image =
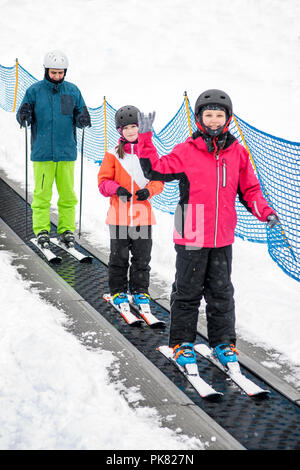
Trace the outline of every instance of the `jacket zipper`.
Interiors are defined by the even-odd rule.
[[[41,188],[43,190],[45,175],[46,174],[43,174]]]
[[[215,154],[217,166],[217,181],[216,200],[216,206],[215,225],[214,243],[214,247],[216,247],[217,238],[218,222],[218,216],[219,198],[219,179],[220,181],[219,172],[219,156],[217,153]]]
[[[227,176],[226,161],[224,158],[222,161],[222,187],[225,188],[226,186],[227,180]]]

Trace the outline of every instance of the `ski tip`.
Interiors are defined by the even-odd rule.
[[[52,264],[57,265],[61,263],[62,259],[61,257],[56,257],[48,261]]]
[[[166,327],[166,323],[163,321],[157,321],[157,322],[150,324],[149,323],[150,328],[154,329],[158,328],[156,329],[160,328],[164,328]]]
[[[258,399],[264,399],[269,397],[271,392],[268,390],[262,390],[257,392],[251,393],[250,393],[247,395],[251,398]]]
[[[139,326],[143,324],[144,322],[143,320],[136,317],[132,318],[133,317],[128,318],[128,316],[124,315],[120,310],[119,312],[120,314],[125,321],[129,326]]]
[[[140,326],[144,323],[143,320],[138,319],[138,320],[133,321],[129,323],[127,323],[131,326]]]
[[[200,397],[208,401],[213,402],[219,402],[222,398],[225,395],[221,392],[218,392],[216,391],[211,393],[203,395]]]
[[[91,264],[93,261],[93,257],[89,256],[87,256],[83,258],[80,261],[80,263],[85,264]]]

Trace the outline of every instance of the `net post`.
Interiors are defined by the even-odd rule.
[[[19,67],[18,58],[16,58],[16,62],[15,67],[16,67],[15,80],[15,84],[14,99],[12,112],[15,112],[16,106],[17,95],[18,87],[18,69]]]
[[[106,103],[106,98],[104,95],[103,99],[104,99],[103,105],[104,109],[104,138],[105,154],[107,150],[107,120]]]
[[[191,124],[189,108],[189,105],[188,100],[187,93],[185,90],[184,95],[186,107],[186,109],[188,121],[189,131],[191,137],[192,135]]]

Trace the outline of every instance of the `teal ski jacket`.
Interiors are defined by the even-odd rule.
[[[80,116],[85,114],[89,115],[80,91],[77,86],[69,82],[65,81],[55,84],[45,78],[28,87],[17,113],[17,121],[21,124],[19,113],[22,107],[26,102],[30,105],[32,110],[31,133],[31,161],[73,161],[77,159],[76,127],[81,127],[79,120]]]

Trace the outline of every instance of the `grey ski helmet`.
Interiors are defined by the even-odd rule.
[[[54,50],[49,52],[45,55],[43,64],[46,70],[50,68],[53,69],[67,69],[69,64],[67,56],[62,52],[58,50]]]
[[[222,90],[214,89],[210,89],[200,94],[196,101],[195,108],[195,116],[199,116],[201,108],[207,105],[219,105],[224,108],[225,108],[228,114],[228,118],[232,116],[232,103],[230,98],[227,93],[223,92]]]
[[[115,117],[115,124],[117,129],[118,129],[127,125],[132,124],[137,124],[138,122],[138,117],[139,109],[134,106],[130,105],[127,105],[122,107],[116,112]]]

